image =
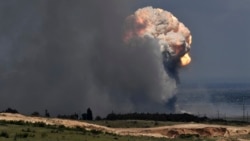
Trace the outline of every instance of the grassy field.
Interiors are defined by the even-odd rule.
[[[199,138],[195,136],[190,135],[188,136],[182,136],[178,138],[174,139],[173,139],[146,137],[123,136],[121,136],[113,134],[105,133],[98,131],[93,130],[89,131],[79,128],[67,128],[63,126],[50,126],[40,123],[35,124],[19,122],[15,122],[9,123],[11,122],[0,121],[0,141],[160,141],[164,140],[167,141],[215,141],[215,139],[203,138]]]
[[[104,133],[100,131],[92,130],[88,131],[79,127],[72,128],[68,128],[62,125],[47,125],[44,123],[39,122],[37,123],[28,123],[21,121],[0,121],[0,141],[163,141],[161,140],[168,141],[215,141],[219,140],[224,139],[224,141],[238,141],[238,138],[245,139],[250,139],[250,134],[246,135],[237,136],[224,138],[222,137],[209,138],[205,137],[199,137],[195,135],[181,135],[177,138],[173,139],[146,137],[141,136],[137,137],[133,136],[122,136],[108,133]],[[115,128],[127,128],[142,127],[142,128],[163,126],[168,125],[174,125],[182,123],[170,122],[153,121],[133,120],[125,120],[107,121],[90,121],[88,122]]]

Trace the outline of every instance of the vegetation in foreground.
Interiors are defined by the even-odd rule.
[[[116,134],[104,133],[99,131],[93,130],[88,131],[84,129],[78,127],[74,128],[68,128],[64,126],[57,126],[47,125],[43,123],[28,123],[21,121],[0,121],[0,140],[7,141],[62,141],[161,141],[163,140],[170,141],[214,141],[215,139],[204,138],[200,138],[194,135],[183,135],[178,138],[174,139],[159,138],[147,137],[123,136],[115,135]]]
[[[199,135],[181,135],[177,138],[173,139],[146,137],[124,136],[120,136],[115,134],[105,133],[98,131],[94,130],[88,131],[79,127],[73,128],[68,128],[64,126],[54,126],[39,122],[37,123],[29,123],[22,121],[0,121],[0,141],[14,141],[18,140],[23,141],[90,141],[88,140],[95,141],[146,141],[159,141],[163,140],[170,141],[213,141],[217,140],[234,141],[238,141],[238,138],[245,139],[250,139],[250,134],[246,135],[231,137],[223,139],[223,137],[211,138],[200,137]],[[120,114],[111,113],[107,117],[103,119],[99,117],[93,120],[92,112],[89,107],[86,114],[82,114],[82,118],[79,118],[78,114],[66,115],[61,115],[57,118],[76,120],[83,120],[92,123],[114,128],[145,128],[180,124],[190,122],[202,123],[209,124],[216,124],[238,126],[244,126],[249,125],[249,122],[241,121],[228,121],[221,119],[209,119],[205,117],[198,117],[193,115],[185,114],[146,114],[142,113]],[[19,113],[14,109],[9,108],[4,112],[13,113]],[[38,112],[34,112],[31,116],[35,116],[37,117],[41,116]],[[44,117],[50,117],[50,115],[46,109]]]
[[[79,127],[71,128],[66,127],[62,125],[47,125],[41,122],[33,123],[26,122],[22,121],[6,121],[0,120],[0,141],[163,141],[161,140],[168,141],[215,141],[219,140],[230,141],[238,141],[239,138],[244,139],[250,139],[250,134],[246,135],[236,136],[227,138],[219,137],[211,138],[201,137],[197,135],[181,135],[174,139],[161,138],[147,137],[139,136],[141,137],[129,136],[122,136],[114,134],[108,133],[104,133],[100,131],[92,130],[89,131]],[[123,124],[127,122],[131,122],[132,123],[137,122],[137,124],[142,124],[147,122],[153,125],[153,121],[139,121],[133,120],[135,121],[108,121],[119,128],[119,124]],[[128,123],[128,128],[130,128],[129,125]],[[159,123],[162,124],[164,123]],[[170,123],[173,124],[175,123]]]

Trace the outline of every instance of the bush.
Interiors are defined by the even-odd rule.
[[[8,121],[8,123],[18,125],[24,125],[28,123],[25,122],[20,120],[18,121]]]
[[[51,130],[50,134],[51,133],[59,133],[59,130]]]
[[[31,116],[38,117],[40,116],[39,112],[36,112],[36,111],[32,113]]]
[[[3,126],[7,126],[7,122],[3,120],[0,120],[0,125]]]
[[[20,130],[23,132],[28,132],[35,133],[35,130],[32,130],[29,128],[25,129]]]
[[[100,121],[98,120],[102,120],[103,119],[99,116],[96,116],[95,120]]]
[[[197,138],[200,136],[197,134],[181,134],[180,133],[179,138],[185,139],[190,138],[195,138],[193,137]]]
[[[3,112],[10,113],[18,113],[18,111],[16,109],[8,108]]]
[[[91,130],[90,132],[95,135],[101,134],[103,132],[101,131],[95,130]]]
[[[5,131],[3,131],[0,133],[0,137],[2,137],[9,138],[9,134]]]
[[[45,127],[47,125],[43,122],[36,122],[32,125],[35,127]]]
[[[28,133],[17,133],[14,138],[26,138],[30,135]]]
[[[59,125],[58,128],[61,129],[65,129],[67,128],[63,125]]]
[[[42,134],[41,132],[41,137],[44,138],[48,136],[48,134],[44,132]]]

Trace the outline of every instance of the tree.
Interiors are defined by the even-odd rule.
[[[90,108],[88,108],[87,111],[87,120],[93,120],[93,116],[92,112]]]
[[[95,120],[102,120],[102,118],[100,116],[96,116]]]
[[[18,111],[16,109],[8,108],[3,112],[10,113],[18,113]]]
[[[45,117],[50,117],[50,115],[47,109],[45,109]]]
[[[32,113],[31,116],[39,117],[40,116],[39,112],[36,111]]]
[[[82,115],[82,120],[87,120],[87,115],[88,114],[84,113]]]

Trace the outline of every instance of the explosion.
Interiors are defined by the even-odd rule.
[[[126,44],[132,47],[139,47],[142,45],[149,46],[155,49],[152,51],[156,51],[156,55],[159,59],[158,61],[159,63],[158,70],[160,70],[160,76],[162,79],[160,83],[161,87],[161,92],[154,96],[160,96],[161,101],[157,101],[161,103],[163,102],[170,112],[175,112],[176,90],[176,84],[179,83],[178,68],[186,66],[191,63],[191,57],[189,56],[189,52],[191,47],[192,37],[188,28],[182,23],[178,21],[178,19],[169,12],[158,8],[156,9],[149,7],[144,7],[146,8],[139,9],[132,15],[131,15],[126,19],[125,23],[123,39]]]
[[[162,55],[165,66],[167,70],[174,68],[175,70],[179,67],[187,66],[191,61],[189,54],[192,37],[188,28],[184,26],[184,24],[178,21],[178,19],[169,12],[161,9],[154,9],[151,7],[146,7],[136,11],[133,15],[129,16],[126,20],[124,36],[124,42],[129,43],[135,38],[142,38],[149,37],[154,39],[158,42]]]
[[[0,60],[2,65],[1,78],[3,84],[0,88],[0,106],[18,107],[27,113],[31,112],[35,109],[39,111],[46,109],[55,114],[66,113],[70,114],[73,111],[81,111],[83,107],[89,107],[99,115],[106,115],[111,111],[124,113],[133,112],[166,112],[166,102],[171,103],[175,103],[176,99],[172,99],[176,93],[176,84],[178,68],[188,64],[191,60],[188,54],[191,42],[191,36],[189,30],[170,13],[160,9],[154,9],[151,7],[140,9],[126,19],[124,27],[122,23],[131,6],[135,4],[133,0],[106,0],[104,5],[98,0],[83,1],[78,1],[42,0],[44,1],[24,2],[19,1],[8,3],[3,3],[2,13],[6,16],[0,16],[2,23],[0,27],[5,29],[6,32],[1,34],[6,39],[1,42],[3,54],[5,59]],[[121,39],[121,28],[124,28],[123,37],[123,42]],[[7,9],[13,14],[4,13]],[[14,23],[6,26],[5,23]]]

